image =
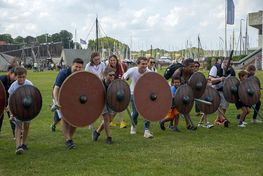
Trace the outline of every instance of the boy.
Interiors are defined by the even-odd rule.
[[[171,91],[173,98],[172,106],[170,110],[167,115],[167,117],[161,120],[160,123],[160,128],[163,130],[165,130],[165,122],[172,121],[174,120],[174,126],[170,127],[170,128],[174,130],[172,131],[180,132],[179,128],[178,130],[179,117],[179,113],[175,107],[175,103],[174,98],[176,91],[176,90],[180,85],[180,77],[173,77],[171,83]]]
[[[13,117],[13,115],[11,111],[10,112],[10,117],[15,123],[15,130],[16,148],[15,153],[18,154],[18,155],[23,153],[25,151],[23,150],[28,150],[26,143],[26,141],[28,134],[29,130],[29,126],[31,121],[21,121],[16,118],[18,117]],[[17,78],[18,79],[14,82],[12,84],[8,90],[9,95],[11,96],[15,91],[17,89],[22,86],[27,85],[33,85],[32,82],[26,79],[27,74],[27,70],[25,68],[21,67],[17,67],[15,71],[15,74]],[[21,135],[22,133],[22,137]]]
[[[93,131],[92,139],[93,141],[97,141],[100,134],[103,129],[105,129],[106,136],[107,136],[106,140],[106,144],[112,144],[112,139],[110,127],[110,123],[112,120],[113,114],[114,116],[114,111],[109,107],[107,103],[106,104],[102,113],[103,119],[103,120],[100,125],[98,129]],[[106,67],[103,74],[104,75],[104,79],[102,81],[105,87],[106,93],[107,91],[107,89],[110,84],[114,79],[115,73],[115,69],[114,69],[110,67]]]
[[[249,114],[249,106],[246,105],[239,100],[239,101],[235,103],[237,109],[241,109],[241,113],[237,115],[237,119],[239,119],[239,123],[238,127],[246,127],[246,124],[248,124],[244,121],[246,116]],[[240,71],[238,75],[241,82],[242,81],[244,80],[247,79],[248,75],[248,72],[247,72],[243,70],[241,71]]]

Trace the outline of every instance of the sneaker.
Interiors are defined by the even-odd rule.
[[[248,123],[244,121],[242,123],[245,125],[249,124]]]
[[[202,121],[201,123],[200,121],[198,124],[198,127],[202,127],[203,125]]]
[[[117,125],[113,122],[110,122],[110,127],[115,127]]]
[[[245,124],[241,123],[243,124],[240,124],[237,126],[243,128],[246,127]]]
[[[159,122],[161,130],[165,131],[166,127],[165,129],[164,122],[159,121],[161,122]]]
[[[65,144],[68,149],[71,150],[69,149],[74,149],[76,147],[73,141],[74,140],[69,139],[71,140],[67,140]]]
[[[196,130],[198,128],[196,126],[192,125],[188,125],[187,128],[189,130]]]
[[[228,127],[230,122],[231,121],[229,121],[225,119],[223,123],[224,125],[224,127]]]
[[[28,150],[28,148],[26,144],[22,144],[20,147],[24,150]]]
[[[88,125],[88,129],[90,130],[93,129],[93,124],[89,124],[91,125]]]
[[[50,127],[52,132],[55,132],[56,131],[56,127],[53,123]]]
[[[253,119],[252,122],[255,123],[262,123],[262,121],[257,119]]]
[[[204,126],[209,129],[215,126],[209,123],[208,123]]]
[[[131,125],[130,134],[136,134],[136,126]]]
[[[120,126],[120,128],[126,128],[127,126],[125,122],[126,121],[121,121]]]
[[[149,130],[145,130],[144,134],[144,138],[153,138],[153,135],[151,134]]]
[[[100,135],[100,133],[98,133],[95,129],[92,134],[92,139],[93,141],[97,141]]]
[[[106,144],[112,144],[112,137],[107,137],[106,142]]]
[[[24,151],[22,147],[20,145],[18,148],[17,146],[15,153],[18,155],[22,154]]]
[[[181,132],[177,126],[174,126],[172,130],[175,132]]]

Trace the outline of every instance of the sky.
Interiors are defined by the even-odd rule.
[[[129,45],[132,50],[144,50],[149,49],[152,44],[152,48],[160,48],[168,50],[178,50],[186,47],[188,42],[188,47],[193,46],[197,47],[197,36],[200,35],[201,44],[204,49],[223,49],[224,45],[225,11],[225,0],[162,0],[18,0],[0,0],[0,34],[6,33],[11,34],[13,38],[20,36],[26,37],[30,35],[35,37],[44,33],[53,34],[65,29],[75,35],[76,30],[76,40],[82,39],[87,40],[95,38],[95,27],[93,27],[97,16],[101,27],[99,37],[109,36]],[[235,24],[227,26],[227,42],[234,31],[236,45],[240,31],[240,20],[242,19],[242,33],[245,34],[246,20],[248,13],[255,12],[263,9],[263,0],[234,0],[235,8]],[[251,47],[257,47],[258,43],[258,30],[248,26],[249,43]]]

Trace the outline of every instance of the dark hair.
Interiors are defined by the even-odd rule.
[[[187,59],[186,58],[183,62],[183,64],[185,67],[189,66],[189,65],[194,63],[194,60],[190,58]]]
[[[238,73],[239,79],[244,76],[249,74],[248,73],[248,72],[244,70],[243,70]]]
[[[16,67],[14,67],[11,65],[9,65],[8,68],[8,72],[13,73],[15,73]]]
[[[83,66],[84,62],[81,58],[75,58],[73,61],[73,65],[75,63],[82,64]]]
[[[111,57],[112,59],[112,57],[116,59],[118,63],[118,59],[116,55],[113,54],[109,56],[108,60],[110,60]]]
[[[195,64],[198,64],[198,67],[200,67],[200,63],[198,61],[194,61]]]
[[[17,67],[15,70],[15,74],[16,76],[19,75],[23,75],[23,74],[27,75],[27,70],[25,68],[21,67]]]
[[[91,54],[90,61],[91,65],[94,65],[94,63],[93,59],[98,56],[100,56],[100,53],[98,52],[94,52]]]
[[[145,57],[141,56],[137,59],[136,63],[139,64],[140,64],[142,60],[145,61],[147,61],[147,58]]]
[[[104,77],[108,74],[108,73],[113,72],[115,73],[116,71],[117,70],[109,66],[107,66],[104,71],[103,73]]]
[[[173,76],[171,80],[171,85],[173,85],[174,80],[179,80],[181,83],[181,78],[178,76]]]
[[[147,60],[147,62],[150,62],[151,59],[154,60],[156,59],[152,57],[148,57]]]
[[[256,67],[253,65],[249,65],[247,68],[248,73],[249,72],[252,71],[256,71]]]

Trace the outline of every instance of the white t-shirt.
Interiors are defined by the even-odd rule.
[[[135,85],[140,77],[145,73],[148,72],[150,72],[149,68],[148,70],[147,68],[145,72],[141,74],[140,72],[139,74],[138,67],[131,67],[133,68],[129,68],[127,71],[127,72],[124,73],[123,78],[126,79],[130,78],[131,80],[130,88],[131,92],[131,95],[133,95]]]
[[[33,86],[32,82],[26,79],[23,85],[19,85],[17,80],[11,84],[10,88],[8,90],[9,95],[12,95],[15,91],[17,89],[22,86],[27,85],[32,85]]]
[[[211,76],[215,78],[219,77],[217,74],[217,67],[216,66],[212,66],[212,67],[209,73],[209,76]],[[221,63],[221,67],[223,70],[223,76],[224,74],[224,70],[222,65]]]
[[[90,63],[87,64],[85,68],[85,71],[87,71],[95,74],[100,78],[102,79],[103,77],[103,73],[106,67],[106,65],[102,62],[98,65],[90,65]]]

